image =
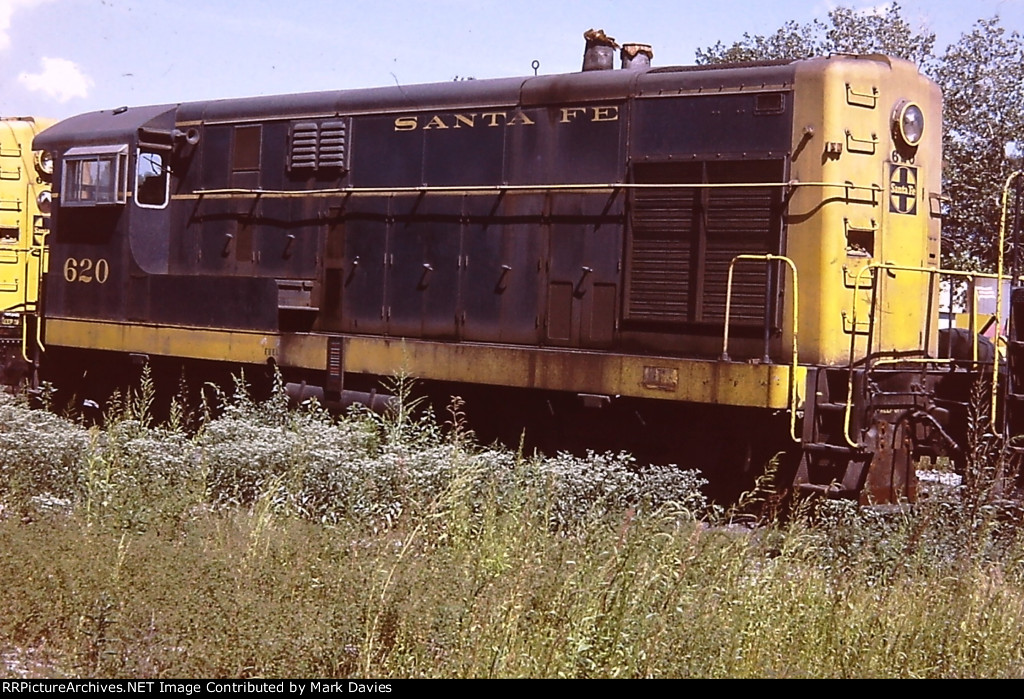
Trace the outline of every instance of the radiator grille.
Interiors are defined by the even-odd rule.
[[[690,290],[690,270],[692,257],[694,213],[694,190],[656,190],[642,193],[636,197],[633,215],[630,288],[628,314],[630,318],[666,322],[683,322],[689,320],[691,295]]]
[[[728,269],[733,257],[744,254],[764,254],[770,251],[767,238],[771,227],[772,193],[767,190],[714,190],[709,198],[706,229],[707,236],[702,320],[723,322],[728,281]],[[738,261],[734,268],[730,316],[732,321],[762,323],[764,318],[766,263],[759,261]]]
[[[637,189],[633,197],[628,245],[627,293],[625,312],[626,320],[659,323],[723,323],[730,262],[738,255],[777,253],[781,231],[780,188],[766,187]],[[768,273],[763,261],[740,261],[735,264],[732,290],[731,323],[758,325],[764,324]],[[691,181],[732,182],[778,180],[779,168],[752,167],[747,162],[711,170],[657,168],[649,173],[638,170],[638,181],[667,184]]]

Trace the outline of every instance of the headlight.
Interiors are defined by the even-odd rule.
[[[37,195],[37,206],[41,214],[50,214],[52,206],[52,195],[49,190],[43,189]]]
[[[903,100],[897,104],[893,114],[893,133],[897,140],[903,145],[911,147],[917,147],[921,141],[925,127],[923,111],[917,104],[909,101]]]
[[[48,176],[52,175],[54,163],[52,152],[44,150],[42,151],[35,151],[35,158],[36,166],[40,173]]]

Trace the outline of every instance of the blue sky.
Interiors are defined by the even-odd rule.
[[[0,0],[0,116],[33,115],[60,118],[96,109],[230,97],[444,81],[467,76],[483,78],[531,74],[534,59],[544,74],[579,71],[582,60],[584,30],[600,27],[618,40],[653,44],[655,65],[692,64],[697,48],[739,40],[743,33],[771,33],[789,19],[804,22],[824,17],[835,2],[784,0],[720,0],[716,2],[591,0]],[[1024,0],[903,0],[903,14],[916,28],[936,31],[938,52],[983,18],[999,15],[1004,28],[1024,33]],[[879,4],[852,0],[838,4],[870,11]]]

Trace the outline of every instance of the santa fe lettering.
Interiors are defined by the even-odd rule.
[[[407,131],[473,128],[482,127],[490,128],[502,126],[510,127],[517,126],[532,126],[537,122],[521,110],[505,111],[455,113],[427,115],[404,115],[394,118],[393,131]],[[615,105],[584,107],[564,107],[559,109],[558,122],[563,124],[576,121],[603,122],[617,121],[619,117],[619,107]]]

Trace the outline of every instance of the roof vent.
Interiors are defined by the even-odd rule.
[[[603,30],[590,29],[583,34],[586,42],[582,71],[609,70],[614,69],[614,52],[618,45],[613,38],[606,36]]]
[[[642,70],[650,67],[653,56],[653,51],[651,46],[647,44],[633,43],[627,43],[622,46],[620,54],[621,60],[621,68],[627,70]]]

